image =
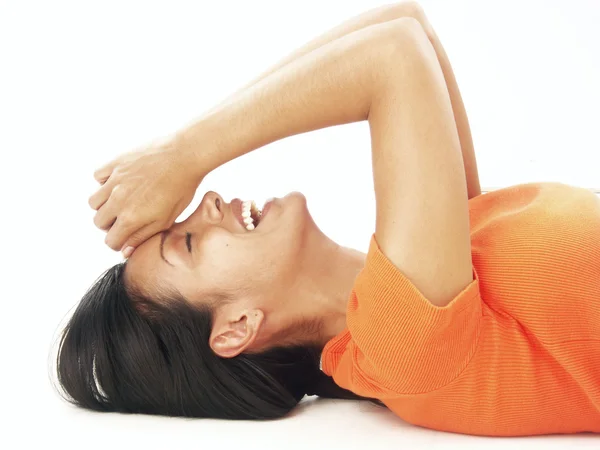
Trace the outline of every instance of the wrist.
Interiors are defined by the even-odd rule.
[[[217,141],[218,132],[209,120],[203,118],[186,127],[175,134],[173,138],[177,151],[198,180],[198,184],[209,173],[217,168],[226,161],[219,161],[219,145]]]

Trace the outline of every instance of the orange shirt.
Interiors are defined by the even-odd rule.
[[[322,353],[322,370],[339,385],[362,396],[380,399],[387,407],[407,422],[428,428],[470,434],[504,436],[600,431],[600,199],[589,190],[558,183],[529,183],[495,191],[469,199],[473,269],[474,280],[444,308],[432,305],[401,271],[397,269],[381,251],[373,235],[364,268],[357,277],[347,308],[347,329],[327,343]]]

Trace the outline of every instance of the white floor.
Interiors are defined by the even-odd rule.
[[[63,442],[69,449],[85,443],[82,448],[133,448],[153,448],[185,449],[212,448],[257,450],[274,449],[304,450],[309,449],[383,450],[414,449],[440,450],[455,449],[467,450],[524,449],[562,450],[567,449],[598,449],[600,437],[592,434],[514,438],[493,438],[470,436],[440,432],[415,427],[403,422],[387,410],[362,402],[339,400],[325,400],[312,398],[303,402],[290,418],[274,422],[235,422],[211,420],[184,420],[142,416],[106,415],[88,413],[54,404],[47,411],[52,416],[39,419],[46,423],[31,425],[31,432],[43,432],[43,436],[35,436],[35,440],[51,443]]]
[[[96,414],[76,409],[57,399],[48,376],[48,356],[61,322],[96,277],[121,258],[103,245],[104,234],[94,228],[87,198],[95,191],[92,170],[115,155],[182,126],[295,47],[346,18],[384,2],[370,0],[279,2],[265,0],[248,2],[77,2],[42,1],[0,2],[0,162],[2,285],[3,324],[0,328],[2,401],[0,448],[116,448],[365,449],[458,448],[567,449],[600,448],[600,437],[591,435],[496,439],[456,435],[412,427],[388,412],[365,403],[308,399],[287,419],[268,423],[230,422]],[[600,119],[600,3],[596,1],[523,1],[431,0],[422,2],[453,62],[470,118],[484,190],[523,182],[553,180],[600,190]],[[367,127],[363,123],[290,138],[235,161],[207,176],[187,213],[192,211],[205,191],[212,188],[228,199],[234,196],[259,199],[299,190],[306,194],[311,212],[322,229],[343,244],[365,251],[375,222]],[[342,211],[358,211],[351,228]]]

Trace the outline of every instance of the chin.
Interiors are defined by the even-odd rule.
[[[292,191],[282,198],[290,202],[297,202],[306,205],[307,201],[305,195],[302,193],[298,191]]]
[[[307,206],[307,200],[304,194],[294,190],[281,199],[284,201],[284,208],[287,208],[288,216],[288,220],[293,220],[290,224],[290,230],[296,230],[296,232],[303,234],[308,231],[314,229],[318,229],[311,214]]]
[[[300,217],[305,217],[309,215],[307,205],[307,200],[304,194],[297,191],[293,191],[288,194],[284,197],[282,199],[284,203],[284,207],[289,209],[293,216],[297,218]]]

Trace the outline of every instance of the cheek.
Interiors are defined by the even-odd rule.
[[[198,258],[199,262],[198,266],[200,270],[209,273],[220,272],[227,269],[231,265],[231,261],[235,259],[236,252],[234,243],[222,237],[213,236],[212,238],[207,236],[203,240],[199,245]]]
[[[233,238],[229,236],[221,236],[220,238],[206,239],[202,244],[199,252],[202,256],[196,268],[197,277],[205,283],[224,289],[233,289],[247,284],[251,280],[259,275],[260,270],[264,270],[264,265],[260,263],[264,260],[265,256],[257,245],[250,247],[250,242],[244,242],[239,238]]]

